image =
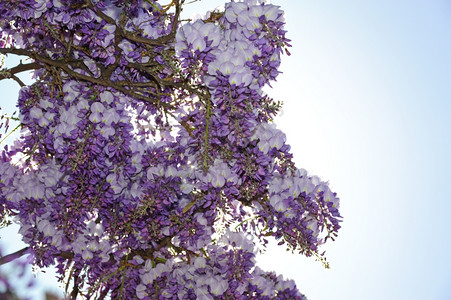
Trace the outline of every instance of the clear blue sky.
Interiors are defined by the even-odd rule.
[[[332,268],[326,271],[320,263],[272,248],[258,260],[264,269],[275,270],[296,281],[300,289],[312,300],[380,300],[409,300],[413,299],[444,300],[451,299],[451,240],[448,228],[451,205],[448,190],[451,186],[451,36],[451,2],[444,0],[353,1],[347,0],[272,0],[286,11],[288,37],[292,39],[291,57],[284,57],[281,75],[269,94],[285,102],[284,113],[276,122],[286,132],[298,165],[328,181],[341,198],[341,210],[344,217],[343,227],[337,241],[324,246]],[[200,3],[191,4],[188,16],[194,11],[203,11],[216,7],[225,2],[217,0],[204,0]],[[3,97],[1,104],[15,101],[16,95],[1,81],[0,88]]]

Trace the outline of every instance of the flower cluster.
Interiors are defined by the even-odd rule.
[[[280,55],[288,41],[284,36],[283,23],[284,25],[283,13],[277,6],[251,1],[244,2],[233,2],[226,4],[224,15],[217,24],[200,20],[183,25],[178,32],[177,41],[175,48],[176,52],[182,59],[186,66],[194,68],[200,67],[200,74],[204,83],[211,87],[222,86],[222,78],[226,77],[229,85],[233,87],[250,87],[254,89],[260,88],[277,77],[278,73],[277,69],[280,64]]]
[[[156,283],[161,290],[161,294],[166,298],[187,299],[295,299],[307,299],[298,292],[293,280],[284,280],[282,276],[277,276],[272,273],[267,273],[255,266],[254,244],[242,233],[228,232],[216,245],[209,245],[204,252],[205,256],[194,256],[191,261],[183,262],[170,259],[153,267],[152,261],[147,260],[144,267],[140,271],[141,282],[137,287],[137,295],[139,299],[151,299],[154,295],[153,285]]]
[[[277,6],[254,0],[227,3],[223,12],[211,12],[204,19],[184,23],[179,20],[182,4],[177,0],[164,7],[156,1],[86,1],[35,0],[0,2],[0,12],[6,21],[0,21],[2,53],[27,55],[34,60],[28,67],[35,69],[36,83],[21,88],[18,101],[21,136],[11,148],[5,148],[0,157],[0,212],[14,217],[37,266],[56,265],[61,276],[65,275],[76,286],[70,296],[126,298],[153,299],[304,299],[293,282],[254,266],[258,240],[264,245],[269,235],[308,256],[317,255],[319,246],[335,235],[340,227],[339,200],[326,183],[294,166],[285,134],[271,122],[281,105],[263,93],[262,88],[277,78],[281,55],[290,44],[285,36],[283,11]]]

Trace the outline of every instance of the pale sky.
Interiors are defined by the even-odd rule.
[[[275,98],[284,101],[284,113],[275,121],[286,134],[298,167],[303,168],[327,181],[341,199],[341,212],[344,218],[337,240],[324,246],[331,269],[326,271],[319,262],[287,253],[282,249],[270,248],[266,254],[259,258],[259,265],[266,270],[272,270],[296,281],[299,288],[310,300],[380,300],[408,300],[415,299],[442,300],[451,299],[451,241],[448,226],[450,203],[447,189],[451,187],[451,120],[451,2],[444,0],[353,1],[313,0],[272,0],[273,4],[279,5],[286,11],[287,35],[292,41],[291,56],[283,58],[281,75],[268,93]],[[218,0],[204,0],[190,5],[188,16],[194,11],[202,12],[225,3]],[[1,105],[14,103],[17,93],[2,80],[0,87],[3,98]],[[11,235],[0,231],[3,243],[10,243]]]

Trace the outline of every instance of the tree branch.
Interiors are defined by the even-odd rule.
[[[20,64],[10,69],[7,69],[0,71],[0,80],[12,78],[20,83],[22,87],[23,82],[18,79],[15,75],[15,74],[20,73],[26,71],[43,68],[43,66],[36,62],[32,62],[34,63],[24,64],[20,63]]]
[[[53,66],[58,68],[73,77],[85,81],[104,86],[108,86],[113,88],[123,93],[128,96],[135,98],[161,106],[167,109],[175,109],[167,103],[161,102],[156,99],[148,97],[138,93],[135,93],[123,86],[118,85],[116,82],[102,78],[102,77],[99,78],[87,75],[82,74],[75,71],[70,68],[71,62],[65,59],[61,60],[54,60],[50,58],[40,55],[32,51],[22,49],[4,48],[0,48],[0,53],[7,54],[14,54],[27,56],[33,59],[46,65]],[[79,64],[79,62],[77,61],[74,63]],[[79,65],[75,66],[79,68]],[[158,96],[157,94],[154,96]]]
[[[29,249],[29,247],[25,247],[13,253],[0,257],[0,265],[2,265],[10,262],[26,254],[26,253]]]
[[[16,76],[15,75],[11,75],[11,79],[15,80],[18,84],[22,87],[26,86],[25,83]]]

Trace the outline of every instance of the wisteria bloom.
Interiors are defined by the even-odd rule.
[[[288,249],[325,262],[322,245],[335,238],[340,227],[340,200],[327,183],[296,166],[285,133],[273,122],[282,105],[262,91],[278,78],[282,56],[290,45],[284,27],[283,11],[278,6],[259,0],[232,1],[196,20],[181,20],[182,1],[173,1],[167,5],[154,1],[80,1],[40,0],[36,1],[0,1],[0,47],[3,54],[20,53],[31,58],[23,68],[34,69],[34,83],[28,86],[15,79],[22,86],[17,100],[18,116],[5,119],[17,122],[21,137],[0,152],[0,215],[11,217],[20,227],[19,231],[34,265],[41,267],[54,266],[67,287],[73,287],[69,297],[85,296],[91,299],[306,299],[294,282],[256,265],[256,253],[265,248],[269,238]]]

